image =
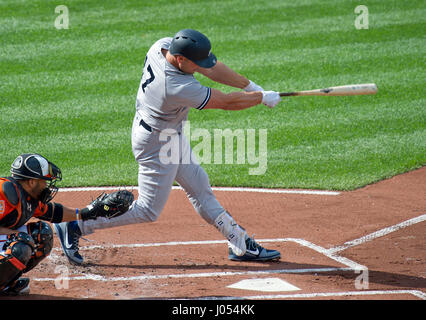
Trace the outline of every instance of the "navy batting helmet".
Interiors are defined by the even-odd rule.
[[[205,68],[211,68],[216,64],[217,60],[215,55],[211,51],[211,44],[208,38],[203,34],[195,30],[191,29],[183,29],[176,33],[174,37],[170,46],[169,51],[172,55],[181,55],[185,57],[193,62],[199,66]]]

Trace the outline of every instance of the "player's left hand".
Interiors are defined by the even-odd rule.
[[[247,92],[264,91],[264,89],[260,86],[253,82],[254,81],[249,80],[250,83],[244,88],[242,89]]]
[[[134,195],[130,191],[124,190],[121,190],[108,194],[103,193],[100,195],[85,208],[81,210],[80,214],[82,220],[95,219],[98,217],[102,217],[111,218],[119,216],[127,212],[130,206],[134,200]]]

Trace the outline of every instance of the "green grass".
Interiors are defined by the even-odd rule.
[[[200,30],[210,38],[214,52],[220,60],[268,90],[285,91],[300,90],[355,83],[376,83],[379,89],[377,96],[329,97],[286,97],[274,110],[261,106],[238,112],[216,110],[190,111],[191,129],[205,128],[213,135],[213,129],[267,129],[267,171],[261,175],[249,175],[249,169],[257,165],[243,164],[203,164],[213,185],[351,190],[422,166],[426,164],[425,51],[426,9],[423,1],[363,1],[369,10],[369,30],[357,30],[354,25],[356,1],[273,0],[245,1],[66,1],[61,3],[69,7],[70,29],[58,30],[54,27],[56,2],[43,0],[33,1],[0,0],[0,176],[8,175],[11,163],[18,154],[25,152],[39,152],[62,168],[64,179],[60,186],[137,185],[137,168],[131,149],[130,134],[136,94],[146,51],[154,41],[188,27]],[[234,90],[197,75],[201,83],[229,92]],[[193,148],[200,142],[194,139]]]

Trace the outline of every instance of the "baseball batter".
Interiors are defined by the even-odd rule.
[[[190,29],[180,30],[173,38],[163,38],[153,44],[146,55],[144,66],[136,101],[136,109],[132,129],[132,148],[134,156],[139,165],[138,180],[138,199],[134,201],[126,213],[118,217],[110,219],[99,217],[95,220],[56,224],[55,229],[61,241],[62,247],[70,262],[80,264],[84,261],[78,251],[78,243],[80,236],[92,233],[96,230],[138,223],[152,222],[157,220],[165,205],[175,180],[184,189],[194,208],[203,219],[218,229],[229,242],[229,259],[240,261],[265,261],[281,258],[278,251],[265,249],[248,236],[246,232],[221,205],[214,196],[206,173],[197,161],[185,136],[181,131],[191,109],[201,110],[218,108],[228,110],[242,110],[262,103],[272,108],[281,100],[278,92],[262,90],[262,88],[217,60],[211,49],[211,44],[207,37],[200,32]],[[195,72],[201,73],[214,81],[244,90],[226,94],[218,90],[204,86],[193,76]],[[165,146],[171,143],[178,143],[180,148],[171,148],[177,152],[171,156],[178,161],[164,161],[171,158],[164,154],[164,150],[171,150]],[[188,158],[192,161],[181,161]]]

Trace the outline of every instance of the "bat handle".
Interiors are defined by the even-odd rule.
[[[295,96],[298,94],[295,92],[280,92],[279,95],[279,96],[283,97],[281,96]]]

